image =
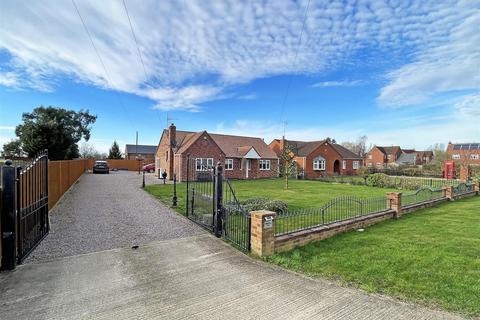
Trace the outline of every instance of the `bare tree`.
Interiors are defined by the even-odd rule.
[[[90,159],[97,158],[95,159],[102,158],[103,158],[103,154],[102,154],[92,145],[88,143],[84,142],[80,147],[80,154],[81,158]]]
[[[354,142],[349,141],[345,142],[342,142],[341,145],[350,150],[356,154],[362,157],[364,157],[368,151],[367,148],[366,144],[368,139],[366,135],[365,135],[358,137],[356,141]]]

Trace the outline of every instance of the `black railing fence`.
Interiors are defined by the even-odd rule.
[[[251,227],[250,229],[251,220],[250,213],[245,210],[236,197],[234,190],[230,181],[225,179],[224,181],[223,194],[223,234],[224,238],[236,246],[245,251],[250,251],[250,237]]]
[[[275,235],[280,235],[307,229],[364,216],[370,214],[389,210],[390,206],[386,196],[363,199],[352,196],[340,196],[330,201],[321,207],[278,213],[275,224]]]
[[[471,193],[471,192],[475,191],[475,184],[464,183],[460,183],[459,185],[453,187],[453,192],[455,196]]]
[[[444,198],[445,196],[443,188],[438,189],[434,189],[427,187],[423,187],[412,193],[406,193],[402,194],[402,206],[408,206],[417,204],[434,200]]]

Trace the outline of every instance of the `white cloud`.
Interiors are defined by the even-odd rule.
[[[363,84],[364,82],[360,80],[346,80],[342,81],[327,81],[315,83],[310,86],[311,88],[315,88],[320,87],[320,88],[331,87],[348,87],[357,86]]]
[[[9,131],[13,131],[15,130],[15,126],[6,126],[0,125],[0,130]]]
[[[368,0],[350,1],[341,4],[336,1],[312,1],[297,61],[293,63],[307,0],[295,1],[244,2],[234,0],[224,1],[141,1],[126,0],[145,64],[147,75],[146,79],[121,1],[76,1],[107,69],[109,82],[71,2],[51,0],[28,2],[10,0],[2,2],[2,26],[0,30],[0,50],[6,50],[11,58],[0,71],[0,84],[9,87],[53,91],[63,75],[98,87],[136,94],[153,99],[157,108],[164,110],[179,109],[198,111],[202,103],[232,96],[227,94],[236,86],[256,79],[285,74],[316,74],[336,69],[339,65],[360,63],[381,64],[398,56],[414,57],[414,62],[391,72],[389,82],[380,94],[379,101],[384,104],[401,104],[418,102],[429,97],[430,93],[475,87],[474,62],[478,61],[479,33],[474,31],[478,23],[478,0],[467,0],[394,2]],[[355,53],[365,48],[368,53],[356,58]]]
[[[432,41],[431,47],[419,52],[413,62],[393,71],[388,75],[389,83],[382,89],[378,99],[379,103],[389,106],[396,106],[413,105],[423,103],[437,94],[458,90],[480,90],[480,35],[478,31],[480,23],[480,7],[479,2],[471,1],[477,4],[477,10],[458,24],[450,28],[445,25],[445,30],[451,32],[443,42]]]
[[[480,92],[475,94],[465,96],[462,100],[456,103],[455,106],[457,112],[460,117],[472,118],[477,119],[480,124]]]
[[[255,93],[251,93],[249,94],[241,95],[237,97],[237,99],[244,100],[253,100],[257,99],[257,95]]]

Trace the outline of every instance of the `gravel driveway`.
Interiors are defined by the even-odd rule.
[[[94,252],[122,247],[128,247],[139,244],[143,244],[156,240],[164,240],[196,235],[204,232],[201,228],[175,213],[152,197],[141,189],[141,176],[134,172],[118,171],[107,174],[84,174],[52,211],[50,216],[51,228],[50,233],[27,259],[24,263],[32,263],[62,257]],[[148,174],[147,183],[158,183],[159,180]]]

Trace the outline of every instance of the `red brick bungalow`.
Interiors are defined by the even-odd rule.
[[[304,141],[296,141],[281,139],[275,139],[270,143],[269,147],[279,156],[283,153],[284,146],[288,145],[298,166],[304,173],[304,177],[308,179],[313,179],[328,175],[356,175],[358,170],[362,165],[362,158],[351,151],[340,145],[326,141],[327,140],[306,142]]]
[[[212,169],[219,162],[223,164],[225,177],[233,179],[252,179],[276,177],[278,172],[278,157],[261,138],[216,134],[209,133],[205,131],[197,132],[177,131],[173,123],[169,128],[164,130],[157,148],[155,156],[155,161],[158,175],[159,170],[167,172],[167,178],[172,180],[175,173],[179,181],[185,181],[187,177],[187,157],[190,156],[191,162],[190,170],[199,172]]]

